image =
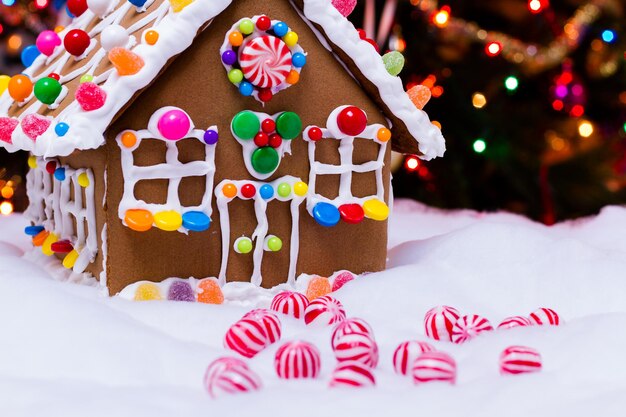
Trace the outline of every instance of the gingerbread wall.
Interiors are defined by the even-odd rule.
[[[124,226],[118,216],[117,207],[124,191],[119,147],[114,138],[125,129],[145,129],[152,114],[161,107],[176,106],[186,111],[200,130],[217,124],[220,136],[216,149],[216,172],[214,185],[225,179],[238,180],[253,179],[244,166],[241,146],[230,133],[230,121],[242,109],[273,114],[288,110],[297,113],[305,125],[325,126],[328,115],[337,107],[348,104],[356,105],[367,113],[370,124],[387,122],[376,106],[348,73],[319,42],[311,30],[287,1],[238,0],[216,19],[196,40],[193,46],[175,60],[153,85],[138,98],[108,130],[106,149],[108,158],[107,193],[108,251],[107,274],[111,294],[115,294],[128,284],[143,279],[156,281],[171,277],[205,277],[218,275],[221,257],[221,236],[218,210],[214,202],[209,231],[186,235],[178,232],[167,232],[154,228],[146,232],[136,232]],[[303,69],[299,83],[279,93],[264,107],[253,98],[242,96],[228,80],[220,59],[219,49],[233,23],[242,18],[262,14],[287,22],[299,35],[299,43],[307,53],[307,66]],[[300,208],[300,253],[297,271],[326,275],[340,269],[347,269],[357,273],[383,269],[385,265],[387,237],[387,223],[367,219],[357,225],[343,223],[331,228],[322,227],[307,213],[304,203]],[[278,252],[265,254],[263,264],[263,286],[269,287],[285,281],[289,260],[289,236],[291,232],[291,216],[288,203],[273,201],[268,205],[269,232],[283,239],[283,249]],[[307,183],[309,174],[308,145],[300,136],[292,141],[292,155],[285,155],[279,168],[268,181],[287,175],[298,177]],[[230,204],[231,244],[241,235],[251,236],[256,224],[252,201],[235,200]],[[238,254],[230,250],[227,277],[229,281],[249,281],[252,271],[252,254]],[[157,202],[163,198],[166,185],[161,181],[141,184],[135,191],[148,202]],[[376,159],[379,147],[375,142],[357,139],[354,163],[360,163]],[[317,160],[327,163],[338,163],[337,141],[323,140],[318,144]],[[353,188],[355,196],[372,194],[376,184],[373,174],[355,174]],[[135,154],[145,165],[165,161],[162,149],[148,145],[138,149]],[[336,195],[339,185],[339,176],[318,179],[317,193],[331,197]],[[192,179],[180,189],[181,200],[194,201],[203,190],[200,182]],[[190,160],[203,158],[204,152],[191,142],[183,140],[180,144],[181,157]],[[384,168],[384,183],[389,184],[389,170]],[[390,151],[387,147],[386,166],[389,166]],[[389,192],[387,188],[385,196],[388,202]]]

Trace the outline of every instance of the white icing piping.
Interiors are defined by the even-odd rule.
[[[241,193],[242,185],[251,184],[255,186],[256,192],[253,198],[257,225],[252,235],[252,239],[255,245],[253,255],[253,273],[250,281],[255,285],[260,286],[262,282],[262,275],[261,271],[264,252],[264,244],[270,227],[267,214],[267,203],[274,200],[283,201],[291,201],[292,227],[290,249],[290,262],[288,276],[288,283],[293,283],[295,279],[299,246],[299,235],[298,231],[299,215],[299,207],[306,197],[296,195],[294,191],[294,185],[302,180],[292,176],[285,176],[268,183],[255,181],[242,180],[238,181],[224,180],[217,185],[215,192],[218,210],[220,214],[220,222],[222,238],[222,257],[219,278],[220,285],[224,285],[226,281],[227,270],[229,254],[231,249],[230,240],[230,220],[228,204],[236,198],[247,200]],[[260,188],[264,185],[271,185],[275,193],[270,199],[266,200],[261,197]],[[234,184],[237,188],[237,195],[231,198],[224,195],[222,190],[225,184]],[[286,197],[279,196],[276,188],[283,183],[289,184],[291,191],[290,195]]]

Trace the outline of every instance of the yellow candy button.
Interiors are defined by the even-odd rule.
[[[81,173],[78,177],[78,179],[77,180],[79,185],[84,188],[88,187],[90,184],[90,182],[87,174],[85,173]]]
[[[170,3],[173,11],[176,13],[180,12],[193,2],[195,0],[170,0]]]
[[[72,269],[74,266],[79,256],[79,253],[75,250],[73,250],[67,254],[64,259],[62,263],[64,267],[68,269]]]
[[[182,226],[182,216],[178,213],[174,211],[165,211],[154,214],[154,222],[157,227],[162,230],[167,231],[175,231]]]
[[[377,199],[372,199],[365,202],[363,206],[364,213],[367,218],[379,221],[383,221],[387,219],[389,215],[389,207],[383,202]]]
[[[308,185],[305,183],[300,181],[295,183],[293,189],[294,189],[294,193],[298,196],[304,196],[307,194],[308,190]]]
[[[149,211],[140,209],[134,209],[130,210],[127,210],[125,214],[125,222],[127,226],[131,229],[135,231],[143,232],[148,230],[152,227],[153,221],[153,216]]]
[[[55,233],[50,233],[45,240],[42,246],[42,252],[47,256],[51,256],[55,253],[52,250],[51,245],[56,242],[58,241],[58,237]]]
[[[28,164],[29,168],[33,169],[37,167],[37,159],[35,156],[31,155],[28,159]]]
[[[138,286],[136,290],[134,300],[138,301],[162,300],[161,292],[158,286],[152,283],[143,283]]]

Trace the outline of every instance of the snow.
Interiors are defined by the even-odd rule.
[[[302,339],[315,343],[322,352],[322,375],[317,381],[279,381],[273,369],[273,356],[279,345],[273,345],[248,363],[265,383],[261,392],[212,400],[205,392],[201,380],[208,363],[227,352],[221,346],[226,328],[248,310],[236,305],[215,306],[168,302],[139,303],[103,297],[98,288],[53,280],[44,269],[18,256],[30,246],[21,231],[26,221],[18,215],[0,219],[0,416],[122,417],[197,416],[427,416],[623,416],[626,408],[626,277],[625,208],[608,207],[595,217],[548,228],[512,214],[481,214],[469,211],[443,212],[408,201],[397,201],[392,219],[388,271],[359,277],[336,293],[350,316],[365,318],[373,327],[381,350],[381,362],[376,372],[377,388],[360,390],[327,389],[334,362],[330,348],[331,328],[311,329],[293,319],[283,318],[283,340]],[[460,346],[434,341],[436,347],[451,354],[457,360],[459,372],[457,386],[434,384],[418,386],[392,372],[391,357],[396,344],[411,339],[425,340],[422,322],[425,311],[438,304],[453,305],[464,313],[484,314],[495,325],[507,315],[527,315],[539,306],[552,307],[567,322],[561,327],[532,327],[493,332]],[[508,377],[498,375],[499,352],[513,343],[536,347],[543,355],[544,369],[540,374]]]

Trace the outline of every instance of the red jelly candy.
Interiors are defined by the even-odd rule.
[[[344,204],[339,207],[339,212],[342,219],[344,222],[352,224],[357,224],[361,222],[364,217],[364,211],[360,204]]]
[[[34,141],[47,130],[51,123],[51,121],[45,117],[38,114],[30,114],[25,116],[21,123],[22,129],[25,134]]]
[[[332,288],[333,292],[338,290],[346,284],[346,283],[355,279],[354,275],[350,272],[348,271],[344,271],[335,276],[335,277],[333,281]]]
[[[6,117],[2,117],[0,120],[0,140],[7,143],[12,144],[12,134],[15,129],[20,122],[16,119]]]
[[[80,85],[75,94],[76,99],[84,111],[91,111],[96,110],[104,106],[107,96],[105,91],[96,84],[91,82],[87,82]]]
[[[332,0],[332,5],[345,17],[349,16],[352,13],[356,6],[357,2],[357,0]]]

